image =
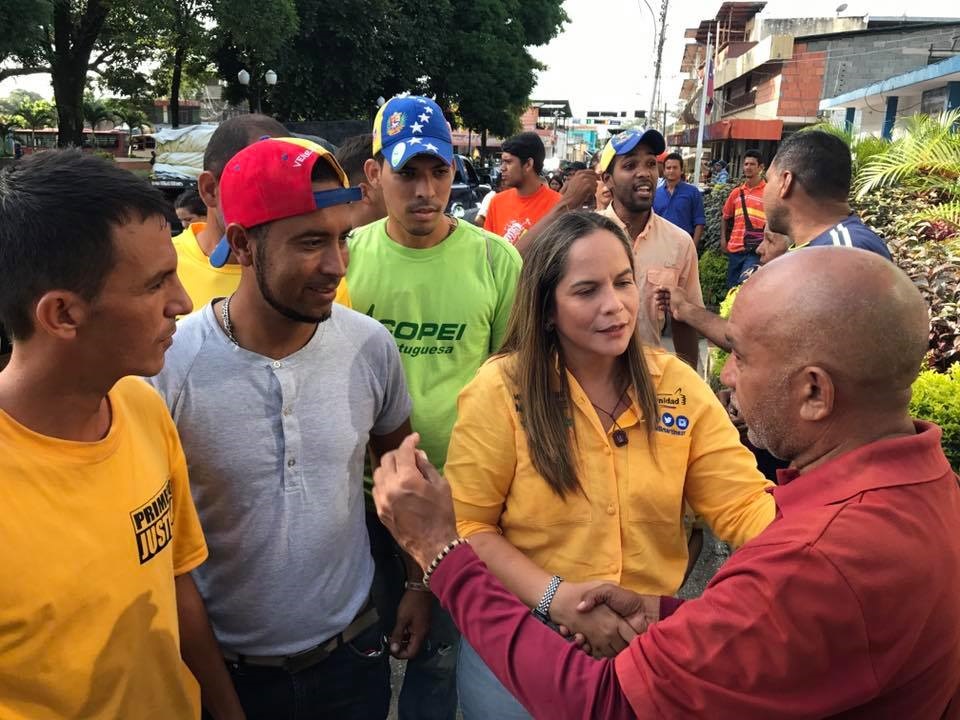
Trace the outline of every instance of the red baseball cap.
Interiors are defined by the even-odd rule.
[[[310,213],[318,209],[361,200],[362,196],[361,188],[351,188],[347,176],[333,155],[319,144],[300,138],[265,138],[239,151],[225,166],[219,184],[220,202],[225,225],[236,224],[249,228],[278,220]],[[319,192],[313,192],[311,176],[315,163],[321,160],[327,162],[339,178],[342,188]],[[225,235],[220,241],[209,259],[212,266],[223,267],[231,252]]]

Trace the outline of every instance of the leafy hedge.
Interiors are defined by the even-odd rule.
[[[938,424],[943,431],[942,446],[947,457],[954,469],[960,469],[960,363],[956,363],[945,373],[928,370],[923,371],[914,383],[910,408],[912,416]]]
[[[733,185],[729,184],[715,184],[708,187],[703,196],[706,223],[701,241],[701,254],[711,250],[719,250],[720,238],[720,224],[722,216],[722,207],[732,189]]]
[[[717,250],[710,249],[704,252],[699,259],[699,274],[704,303],[707,308],[718,308],[726,293],[726,276],[728,261],[726,257]]]

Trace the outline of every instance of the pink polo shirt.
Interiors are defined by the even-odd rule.
[[[917,435],[880,441],[854,450],[802,475],[788,470],[781,479],[784,484],[772,490],[778,506],[777,518],[765,531],[742,547],[722,568],[699,599],[680,604],[665,598],[660,611],[673,613],[650,628],[614,660],[594,661],[541,624],[490,575],[470,548],[455,551],[441,563],[430,584],[467,638],[491,669],[535,717],[566,718],[807,718],[922,719],[960,716],[957,695],[960,680],[960,486],[940,447],[941,431],[934,425],[916,422]]]

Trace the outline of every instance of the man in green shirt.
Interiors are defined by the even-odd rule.
[[[365,164],[367,179],[381,192],[389,217],[356,230],[350,240],[350,262],[347,275],[352,307],[379,320],[393,334],[400,351],[413,404],[412,426],[422,437],[421,446],[433,464],[443,468],[460,390],[471,380],[482,363],[499,348],[506,329],[521,266],[520,254],[503,238],[444,214],[454,176],[450,128],[437,104],[426,97],[395,97],[382,106],[374,123],[373,158]],[[427,648],[409,663],[400,702],[400,718],[454,720],[456,708],[455,666],[459,637],[449,617],[436,606]]]

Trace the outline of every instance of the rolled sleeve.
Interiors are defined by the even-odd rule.
[[[693,222],[694,226],[706,224],[705,212],[702,193],[699,189],[694,188],[693,199]]]
[[[703,308],[703,301],[696,248],[691,239],[687,237],[684,244],[681,258],[678,285],[683,288],[688,299]]]
[[[459,535],[466,537],[482,532],[498,531],[499,521],[516,471],[515,417],[511,411],[513,401],[503,379],[503,361],[496,359],[481,367],[473,381],[464,388],[458,399],[458,417],[452,432],[444,474],[451,485]]]
[[[696,513],[704,518],[718,537],[738,547],[762,532],[775,518],[775,502],[768,490],[774,487],[757,469],[755,458],[740,442],[739,434],[730,421],[726,412],[712,393],[706,392],[703,400],[705,407],[693,430],[685,487],[685,497]]]

